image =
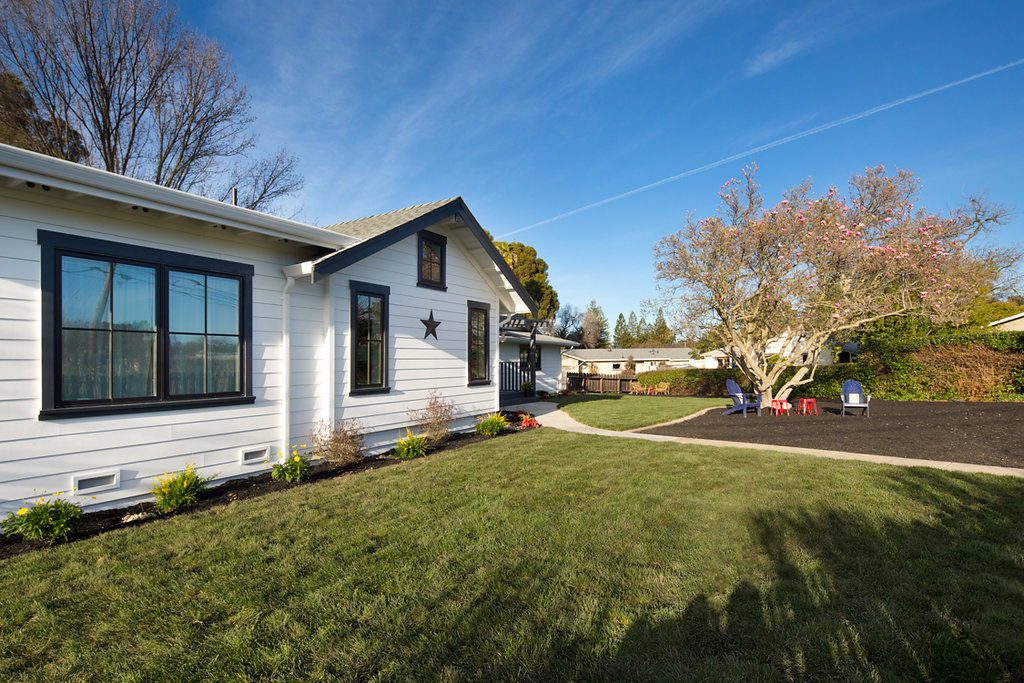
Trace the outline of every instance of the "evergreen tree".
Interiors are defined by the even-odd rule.
[[[628,316],[627,328],[629,335],[630,343],[629,348],[635,347],[640,345],[640,326],[636,315],[634,311],[631,311],[629,317]]]
[[[634,340],[625,318],[620,312],[614,330],[614,346],[617,348],[632,348]]]
[[[666,347],[672,345],[675,341],[675,335],[668,326],[661,308],[659,308],[657,314],[654,324],[650,327],[649,334],[648,345],[654,347]]]

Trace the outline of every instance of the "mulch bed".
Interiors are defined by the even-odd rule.
[[[68,536],[68,543],[88,538],[113,529],[134,527],[156,520],[223,507],[236,501],[249,499],[323,480],[386,467],[404,461],[393,457],[394,449],[352,465],[318,464],[310,476],[297,483],[273,480],[269,471],[249,477],[229,480],[204,490],[195,504],[169,513],[159,513],[151,502],[144,502],[127,507],[108,509],[84,513]],[[0,560],[48,546],[44,541],[24,541],[18,537],[0,536]],[[473,433],[452,433],[444,444],[430,451],[428,455],[465,446],[494,437],[484,436]],[[518,433],[515,431],[505,431],[497,437]],[[140,518],[125,522],[126,517],[136,515]]]
[[[760,418],[756,413],[723,415],[724,410],[714,410],[691,420],[640,431],[661,435],[813,448],[907,458],[1024,468],[1024,403],[939,401],[903,401],[871,400],[871,417],[862,417],[861,410],[848,411],[845,417],[841,415],[842,401],[817,399],[819,416],[796,415],[795,407],[791,415],[772,416],[765,410]]]

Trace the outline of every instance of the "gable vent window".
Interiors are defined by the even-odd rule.
[[[89,495],[101,491],[119,488],[120,484],[120,470],[109,470],[111,471],[82,473],[76,474],[72,476],[72,483],[71,487],[75,495]]]
[[[446,237],[442,235],[423,230],[418,233],[418,286],[427,287],[446,290]]]

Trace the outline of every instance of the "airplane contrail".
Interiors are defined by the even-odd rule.
[[[600,200],[498,236],[497,239],[503,239],[523,232],[633,195],[749,156],[764,151],[877,114],[896,107],[969,82],[1024,64],[1024,58],[936,87],[899,99],[805,130],[689,170],[662,179],[617,195]]]

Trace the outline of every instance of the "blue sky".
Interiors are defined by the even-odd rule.
[[[1018,208],[1017,217],[996,236],[997,243],[1024,242],[1024,63],[547,223],[551,218],[857,114],[1024,59],[1024,2],[842,1],[768,3],[719,0],[704,2],[425,2],[376,0],[366,3],[250,0],[211,0],[181,5],[183,16],[226,47],[251,94],[262,146],[269,150],[285,145],[300,156],[307,186],[294,205],[300,219],[320,226],[461,194],[485,229],[537,247],[562,302],[582,307],[595,298],[612,321],[654,295],[652,248],[657,239],[680,228],[688,211],[707,216],[717,210],[717,188],[750,161],[760,165],[759,181],[769,203],[807,176],[823,191],[876,164],[909,169],[924,183],[923,204],[934,209],[953,208],[969,193],[985,190],[996,201]]]

